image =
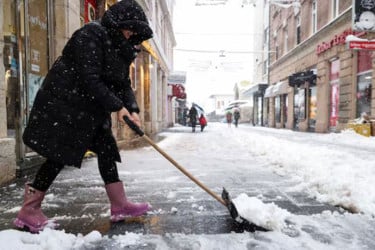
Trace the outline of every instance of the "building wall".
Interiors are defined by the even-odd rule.
[[[329,102],[330,98],[329,69],[329,64],[327,60],[323,60],[319,62],[318,61],[317,70],[319,73],[319,77],[317,81],[317,108],[320,112],[317,112],[317,116],[316,131],[325,132],[327,129],[329,125]]]
[[[53,61],[59,56],[60,56],[63,49],[66,43],[73,33],[76,30],[81,27],[80,14],[80,1],[74,0],[55,0],[55,4],[53,7],[55,20],[53,30],[53,45],[54,43],[52,54],[50,55],[53,59]]]
[[[6,107],[5,76],[5,72],[3,62],[4,58],[3,51],[4,42],[3,29],[3,16],[3,9],[4,5],[3,1],[0,1],[0,57],[0,120],[0,186],[5,184],[9,182],[15,178],[16,174],[16,162],[15,143],[15,139],[7,136],[7,116]]]
[[[0,35],[0,56],[1,60],[0,67],[0,77],[1,75],[0,82],[0,139],[6,137],[7,135],[7,128],[6,101],[6,97],[5,99],[6,94],[5,89],[6,91],[5,75],[5,71],[3,63],[2,63],[4,59],[3,51],[4,45],[4,36]],[[3,27],[4,23],[3,19],[4,15],[2,14],[3,10],[3,1],[0,1],[0,9],[1,13],[0,18],[0,34],[3,34]]]
[[[251,79],[253,83],[261,82],[266,81],[265,76],[265,72],[263,72],[263,63],[266,59],[268,55],[267,51],[267,47],[263,47],[266,45],[264,30],[265,24],[266,14],[268,18],[267,12],[263,11],[265,7],[264,5],[264,1],[257,1],[256,5],[251,7],[255,9],[252,13],[257,16],[255,16],[252,23],[253,29],[256,32],[252,36],[253,42],[252,49],[255,53],[254,54],[254,70],[252,79]]]

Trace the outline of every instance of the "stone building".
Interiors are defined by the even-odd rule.
[[[38,165],[43,159],[24,145],[21,138],[37,91],[41,84],[49,68],[61,52],[63,47],[74,31],[86,23],[100,18],[104,11],[117,0],[62,0],[48,1],[26,0],[0,0],[0,144],[0,185],[5,184],[15,178],[16,172]],[[144,125],[144,129],[147,134],[155,134],[168,125],[172,116],[167,97],[167,78],[172,68],[173,62],[173,49],[175,41],[172,24],[174,0],[138,0],[139,4],[143,7],[154,32],[154,37],[142,44],[141,51],[135,61],[131,66],[131,78],[138,102],[142,111],[140,115]],[[113,130],[120,146],[126,147],[129,143],[129,139],[135,139],[134,133],[124,126],[117,123],[117,119],[113,115]]]
[[[374,66],[374,54],[372,50],[354,50],[348,48],[346,38],[350,35],[370,40],[375,38],[373,32],[353,31],[352,26],[353,15],[352,0],[338,0],[334,1],[318,0],[300,0],[288,5],[272,4],[264,11],[269,11],[269,51],[269,78],[265,96],[268,101],[268,126],[272,127],[292,129],[302,131],[326,132],[343,130],[350,120],[358,117],[364,112],[371,116],[375,116],[375,88],[373,72]]]

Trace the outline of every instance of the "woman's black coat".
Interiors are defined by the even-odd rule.
[[[121,161],[117,146],[111,130],[111,112],[119,111],[122,107],[126,107],[130,112],[139,112],[129,77],[129,67],[136,55],[136,51],[133,45],[123,37],[116,22],[120,17],[116,16],[116,11],[108,11],[101,22],[95,22],[87,24],[75,32],[63,50],[62,56],[58,58],[48,73],[35,99],[30,115],[28,123],[23,135],[24,143],[39,154],[53,161],[68,165],[80,166],[85,152],[89,149],[110,160]],[[141,9],[130,9],[134,12],[131,18],[138,17],[136,22],[131,22],[133,28],[139,20],[142,24],[138,29],[148,23]],[[146,40],[152,36],[152,30],[146,30],[140,40]],[[126,6],[133,1],[124,1]]]

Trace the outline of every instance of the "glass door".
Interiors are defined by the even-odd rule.
[[[29,38],[26,49],[27,71],[27,76],[26,76],[28,85],[27,92],[27,113],[29,114],[37,92],[41,85],[48,71],[48,30],[47,7],[47,1],[29,0],[27,8],[27,16],[26,20],[27,30],[26,34]]]
[[[17,0],[17,7],[18,32],[19,47],[20,69],[20,87],[20,109],[21,111],[19,120],[20,126],[18,133],[17,147],[18,151],[17,158],[22,161],[26,157],[36,155],[32,150],[26,147],[22,141],[22,134],[27,122],[31,108],[33,104],[36,94],[42,83],[49,67],[49,18],[48,5],[50,1],[28,0]]]
[[[294,99],[294,128],[297,129],[299,128],[299,123],[305,120],[306,118],[306,93],[305,88],[299,88],[295,90]]]

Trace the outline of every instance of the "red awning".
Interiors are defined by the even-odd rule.
[[[186,99],[186,95],[185,88],[182,84],[172,84],[172,96],[180,99]]]

